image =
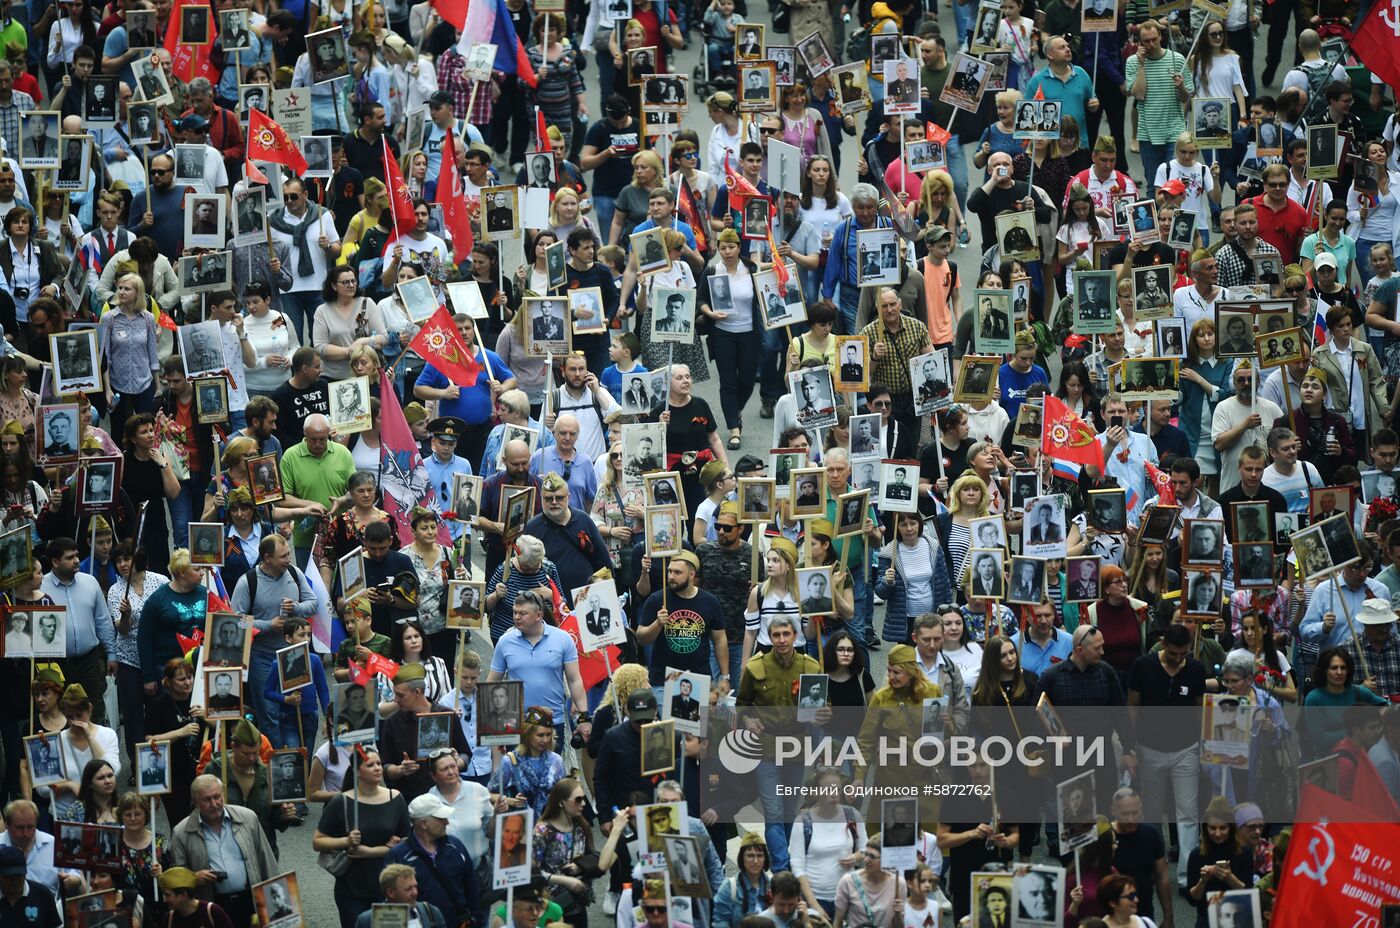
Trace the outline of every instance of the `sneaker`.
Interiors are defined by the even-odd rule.
[[[606,915],[611,916],[616,915],[620,894],[609,891],[603,905],[603,909]]]
[[[873,601],[875,605],[884,605],[886,602],[886,600],[877,594],[873,594]]]

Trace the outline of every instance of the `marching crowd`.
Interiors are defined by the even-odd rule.
[[[600,909],[621,928],[894,928],[1246,924],[1275,915],[1304,762],[1336,796],[1384,811],[1400,800],[1400,422],[1400,187],[1394,89],[1344,41],[1375,10],[1304,3],[975,2],[778,2],[405,2],[0,0],[0,518],[5,624],[0,925],[279,927],[327,923],[278,852],[309,832],[342,928],[587,925]],[[1118,707],[1117,750],[1086,788],[980,758],[965,771],[819,765],[802,778],[815,798],[798,802],[792,775],[764,756],[747,813],[710,750],[734,726],[769,735],[844,708],[870,713],[860,733],[1021,735],[1021,713]],[[947,779],[991,788],[947,807],[920,800],[912,867],[880,865],[906,837],[841,792],[853,783],[916,784]],[[1035,820],[1004,821],[995,791],[1034,797]],[[1148,724],[1160,708],[1206,715],[1206,732]],[[575,592],[605,585],[617,616]],[[677,55],[694,44],[702,64],[678,76]],[[694,390],[714,378],[718,412]]]

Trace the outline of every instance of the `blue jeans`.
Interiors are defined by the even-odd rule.
[[[844,334],[852,335],[858,332],[856,325],[860,295],[860,288],[854,284],[849,285],[841,281],[838,286],[838,302],[839,316],[842,323]],[[827,260],[832,260],[831,255]]]
[[[706,41],[706,49],[708,68],[708,77],[712,82],[720,74],[723,67],[726,53],[733,48],[733,40],[729,42]]]
[[[958,0],[952,1],[959,47],[967,47],[969,37],[972,30],[977,9],[977,3],[963,3]]]
[[[616,197],[600,195],[595,192],[592,198],[599,236],[603,244],[607,244],[615,209]]]
[[[742,633],[737,640],[732,637],[729,638],[728,650],[729,656],[729,680],[733,689],[737,689],[742,673],[740,662],[742,655]],[[710,659],[711,677],[718,680],[722,675],[720,666],[714,651],[712,650]]]
[[[846,623],[848,630],[855,639],[869,665],[869,657],[866,643],[873,633],[873,613],[874,609],[873,586],[866,582],[864,564],[852,570],[853,578],[854,616]]]
[[[1153,143],[1139,139],[1140,151],[1145,173],[1144,182],[1149,198],[1155,194],[1155,179],[1158,167],[1166,163],[1172,158],[1174,142],[1162,143]]]
[[[295,713],[288,711],[284,721],[281,705],[265,698],[264,691],[268,678],[275,672],[275,651],[263,648],[255,648],[251,651],[247,685],[245,695],[251,706],[259,730],[266,733],[284,732],[288,724],[295,734],[296,721]],[[314,723],[312,736],[314,740]]]
[[[180,482],[180,493],[176,498],[169,500],[173,542],[175,547],[188,547],[188,526],[190,522],[195,521],[201,516],[211,476],[206,470],[198,473],[194,473],[188,478]]]
[[[1357,269],[1363,284],[1369,281],[1372,274],[1372,268],[1370,256],[1371,249],[1377,244],[1382,244],[1382,241],[1363,238],[1358,238],[1355,244]]]
[[[280,732],[281,740],[279,748],[298,748],[303,746],[303,735],[308,743],[306,747],[310,750],[314,747],[317,733],[318,716],[314,713],[299,713],[290,709],[280,713]],[[300,728],[297,722],[300,715]]]
[[[598,69],[598,85],[600,92],[599,108],[601,111],[602,105],[611,94],[616,75],[616,70],[611,53],[604,52],[595,52],[594,56]]]
[[[948,173],[952,176],[955,194],[960,209],[964,211],[964,218],[967,222],[966,211],[967,185],[967,168],[963,146],[957,133],[952,133],[945,147]],[[955,9],[961,9],[955,1]]]
[[[281,294],[280,310],[292,320],[302,344],[309,344],[306,333],[310,330],[316,309],[323,301],[319,290],[289,292]]]
[[[788,768],[780,768],[767,761],[760,763],[755,772],[765,824],[764,834],[771,861],[773,873],[790,870],[790,861],[788,840],[789,826],[796,816],[798,796],[779,796],[779,785],[791,785],[786,782],[793,779]]]

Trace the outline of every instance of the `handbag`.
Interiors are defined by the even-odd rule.
[[[345,850],[318,852],[317,865],[334,877],[341,877],[349,870],[352,860]],[[343,793],[339,798],[343,806],[345,802]]]

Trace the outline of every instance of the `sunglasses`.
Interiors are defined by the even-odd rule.
[[[716,523],[716,531],[728,532],[737,530],[739,526],[731,524],[722,524]]]

